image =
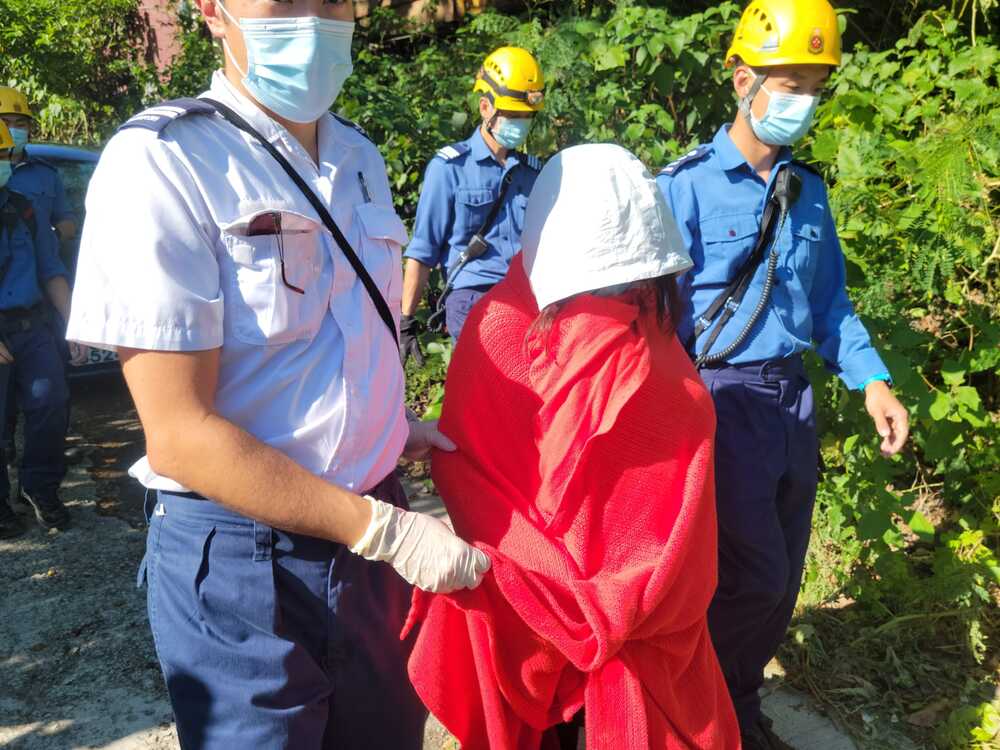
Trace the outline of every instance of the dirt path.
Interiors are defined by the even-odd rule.
[[[170,708],[148,630],[144,591],[135,588],[136,571],[145,546],[142,489],[126,475],[127,467],[143,453],[141,431],[128,395],[117,381],[87,384],[76,390],[70,441],[71,467],[62,494],[73,515],[73,527],[64,532],[47,533],[34,525],[26,536],[0,544],[0,747],[21,750],[58,750],[73,748],[103,748],[107,750],[164,750],[178,747]],[[807,706],[800,695],[779,689],[766,698],[780,732],[801,750],[854,750],[854,745]],[[428,724],[424,750],[457,750],[457,745],[433,719]],[[414,509],[444,514],[439,499],[411,485]]]

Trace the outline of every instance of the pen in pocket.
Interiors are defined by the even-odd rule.
[[[371,203],[371,198],[365,178],[362,172],[360,170],[357,174],[363,198],[365,203]]]

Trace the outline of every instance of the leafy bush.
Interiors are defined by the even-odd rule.
[[[989,653],[997,654],[998,534],[1000,527],[1000,380],[1000,300],[995,275],[1000,254],[1000,127],[996,45],[970,43],[951,16],[928,14],[893,49],[877,52],[857,47],[835,78],[834,95],[823,108],[808,152],[826,169],[849,268],[849,287],[895,377],[900,398],[911,408],[913,438],[908,454],[891,462],[879,460],[869,421],[841,386],[818,372],[814,382],[826,382],[821,426],[828,474],[819,491],[818,536],[807,577],[806,594],[814,603],[835,591],[855,601],[862,613],[890,628],[904,623],[914,645],[924,632],[953,645],[970,671],[951,675],[951,688],[975,705],[991,696],[991,687],[969,678],[989,672]],[[897,688],[890,669],[883,683],[873,675],[878,701]],[[930,701],[939,679],[911,686]],[[828,664],[852,662],[846,651],[830,651]],[[909,707],[897,699],[892,706],[898,719]]]
[[[149,66],[140,56],[147,29],[138,11],[138,0],[0,0],[0,81],[21,88],[32,102],[39,103],[38,118],[40,139],[82,143],[97,143],[139,107],[144,96],[155,95],[157,82]]]

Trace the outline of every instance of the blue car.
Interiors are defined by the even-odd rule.
[[[26,149],[28,154],[45,160],[58,169],[65,185],[69,207],[78,227],[82,228],[85,215],[85,198],[89,181],[95,169],[100,156],[98,152],[70,146],[29,143]],[[113,352],[94,349],[85,363],[67,368],[70,379],[119,372],[118,356]],[[60,254],[70,274],[70,279],[74,279],[79,249],[79,228],[75,238],[62,244]]]

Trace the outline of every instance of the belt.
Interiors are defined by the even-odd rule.
[[[472,291],[476,292],[485,293],[492,289],[495,284],[483,284],[479,285],[475,285],[459,287],[454,288],[453,291]]]
[[[0,320],[5,320],[15,321],[25,319],[29,319],[42,316],[45,312],[45,308],[41,304],[28,307],[18,307],[0,310]]]
[[[771,381],[775,379],[789,378],[807,374],[801,355],[795,354],[785,358],[757,361],[735,364],[731,364],[724,362],[703,364],[700,369],[712,371],[727,371],[744,376],[756,376],[766,381]]]
[[[36,305],[28,308],[22,307],[12,308],[5,310],[0,310],[0,328],[7,332],[14,331],[28,331],[37,323],[44,321],[47,317],[45,308],[41,305]]]

